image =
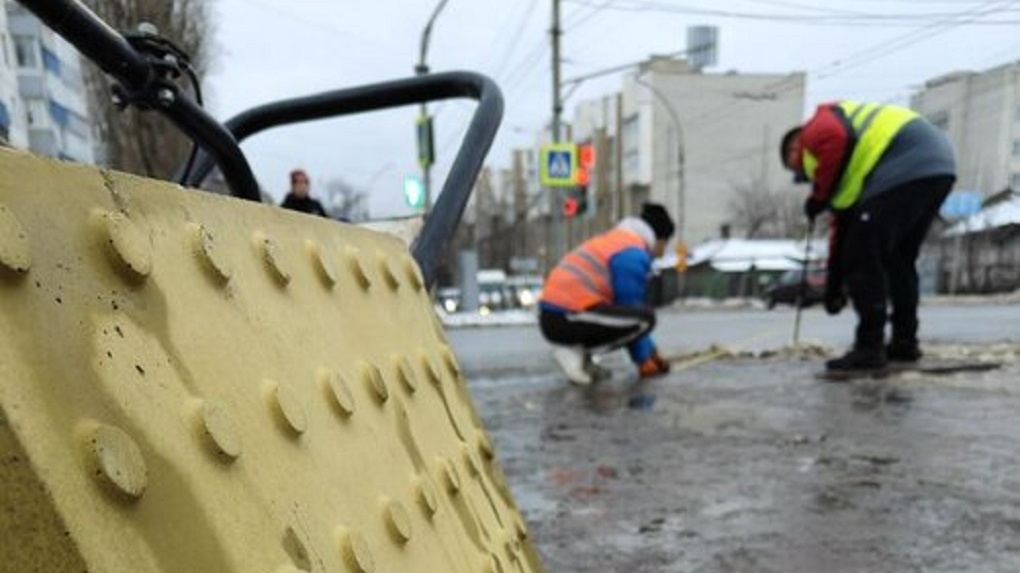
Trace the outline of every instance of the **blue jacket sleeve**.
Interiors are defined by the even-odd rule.
[[[614,304],[625,306],[640,306],[645,304],[648,281],[651,271],[651,256],[646,250],[635,248],[628,248],[611,257],[609,261],[609,267],[614,297]],[[654,342],[649,335],[643,335],[627,346],[633,363],[640,364],[652,355],[655,350]]]
[[[609,261],[609,267],[614,300],[614,304],[626,306],[637,306],[645,303],[648,278],[651,271],[651,257],[646,251],[636,248],[628,248],[612,256]]]

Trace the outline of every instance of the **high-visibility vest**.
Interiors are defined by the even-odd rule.
[[[855,204],[861,196],[865,180],[877,164],[892,141],[903,126],[918,116],[917,112],[898,106],[848,101],[842,101],[838,105],[846,117],[853,131],[853,151],[844,170],[836,191],[831,200],[831,207],[837,210],[844,210]],[[805,150],[804,159],[805,173],[813,180],[818,160]]]
[[[570,311],[578,311],[613,302],[613,294],[609,261],[614,255],[628,248],[636,248],[647,249],[645,242],[637,233],[623,228],[615,228],[583,243],[565,256],[550,273],[542,290],[542,301]]]

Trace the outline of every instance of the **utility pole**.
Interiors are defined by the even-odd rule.
[[[427,104],[423,102],[420,106],[420,116],[417,123],[419,161],[422,173],[422,181],[424,194],[423,203],[423,208],[425,215],[429,213],[432,204],[431,189],[431,165],[434,158],[432,127],[431,118],[428,114]],[[423,30],[420,43],[420,55],[419,62],[414,69],[416,75],[420,76],[429,74],[429,69],[426,63],[427,50],[432,28],[435,20],[449,0],[440,0]],[[427,150],[422,148],[427,146]]]
[[[561,68],[560,43],[562,31],[560,25],[560,0],[552,0],[552,25],[550,30],[552,46],[552,115],[551,130],[552,144],[560,143],[562,103],[561,98]],[[553,222],[553,243],[551,263],[553,266],[566,251],[565,236],[565,222],[563,214],[560,209],[558,200],[559,192],[551,188],[547,190],[549,198],[550,210],[550,218]]]

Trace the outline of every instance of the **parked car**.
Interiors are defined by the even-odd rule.
[[[785,272],[765,293],[763,298],[768,309],[773,309],[778,304],[785,304],[796,305],[802,286],[802,278],[803,272],[799,269]],[[826,272],[824,268],[808,269],[807,279],[803,286],[806,287],[801,298],[801,308],[808,307],[816,303],[823,301],[826,281]]]

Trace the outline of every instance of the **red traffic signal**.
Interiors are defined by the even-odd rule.
[[[563,213],[564,217],[570,218],[574,217],[578,214],[580,205],[577,197],[569,196],[563,201]]]
[[[589,169],[595,166],[595,150],[593,144],[587,143],[589,144],[583,144],[578,147],[578,166]]]

